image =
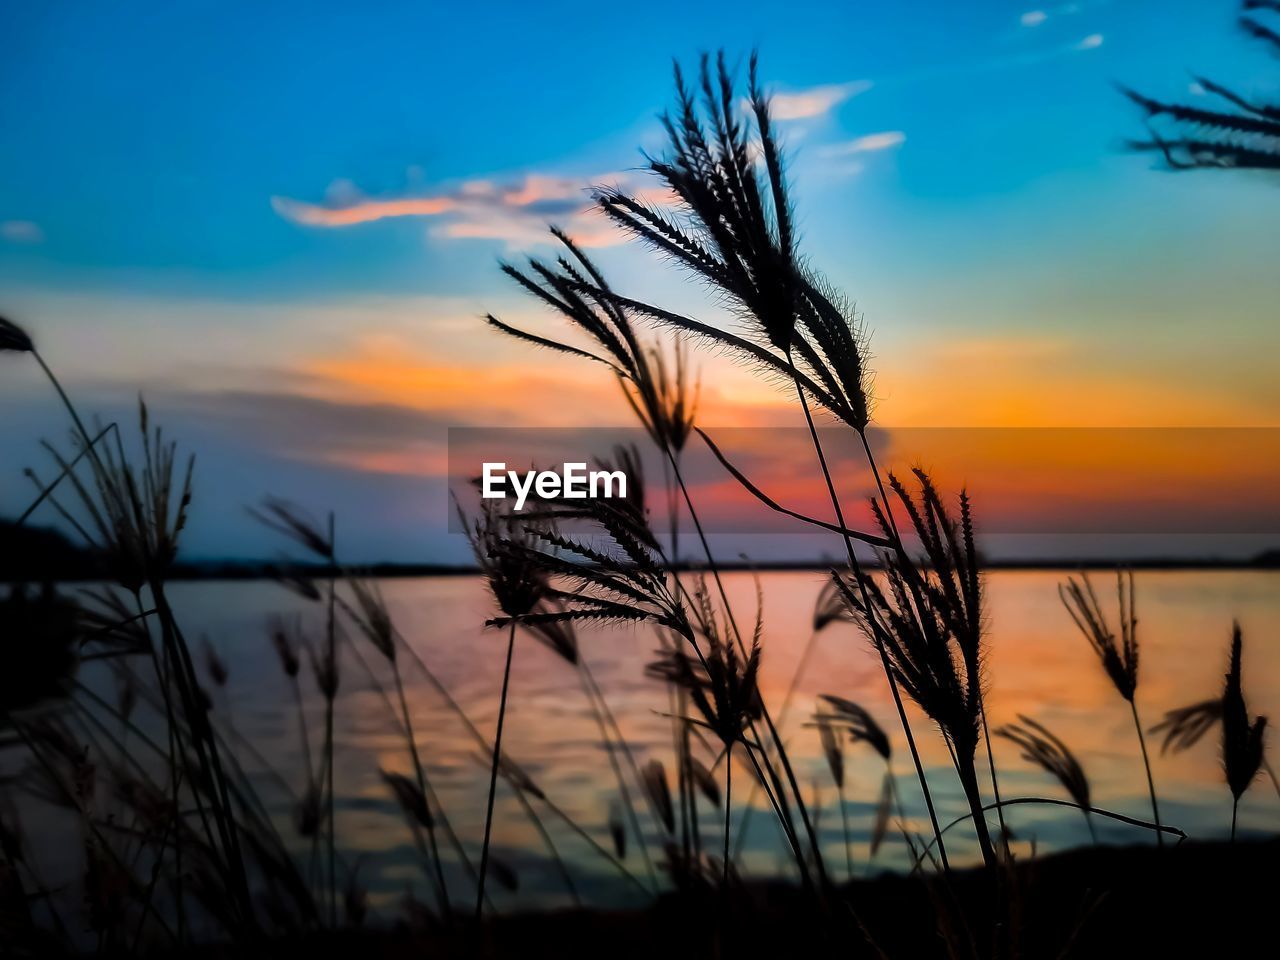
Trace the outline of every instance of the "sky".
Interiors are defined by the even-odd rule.
[[[184,553],[193,558],[268,556],[279,544],[243,508],[271,493],[338,516],[343,556],[354,562],[462,559],[466,545],[446,528],[449,427],[608,427],[632,422],[616,386],[597,370],[506,340],[482,324],[484,312],[551,334],[564,331],[498,273],[499,260],[549,254],[547,224],[560,224],[589,248],[618,288],[719,323],[724,312],[676,270],[629,243],[589,210],[589,185],[649,189],[640,149],[661,150],[658,114],[671,102],[671,62],[721,48],[741,65],[754,48],[779,121],[805,255],[855,302],[871,335],[878,422],[886,428],[1277,427],[1277,182],[1242,173],[1171,173],[1123,146],[1142,126],[1117,82],[1166,98],[1197,100],[1196,72],[1257,95],[1279,97],[1277,66],[1238,32],[1233,2],[893,2],[547,4],[134,2],[8,4],[0,8],[0,313],[26,326],[82,408],[126,423],[141,392],[170,433],[198,455],[196,503]],[[23,467],[48,468],[39,440],[67,437],[55,399],[33,363],[0,355],[0,515],[19,513],[32,494]],[[704,428],[799,426],[789,397],[720,357],[698,354]],[[1039,493],[1056,535],[1007,547],[1012,552],[1078,551],[1051,485]],[[776,537],[762,550],[812,556],[811,542]],[[1265,532],[1209,545],[1236,553],[1268,543]]]

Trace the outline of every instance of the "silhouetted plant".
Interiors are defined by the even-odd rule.
[[[1122,86],[1121,91],[1141,108],[1146,118],[1150,140],[1130,142],[1134,149],[1159,153],[1171,169],[1181,170],[1198,168],[1280,170],[1280,105],[1256,101],[1225,85],[1198,75],[1193,79],[1202,92],[1217,98],[1223,106],[1200,107],[1154,99]],[[1280,56],[1280,34],[1259,17],[1267,14],[1280,15],[1280,0],[1241,0],[1238,25],[1247,35],[1263,44],[1274,55]],[[1165,120],[1172,126],[1172,133],[1162,133],[1159,126]]]
[[[546,574],[535,561],[534,532],[518,522],[509,514],[501,512],[489,501],[485,501],[483,513],[473,526],[464,522],[473,551],[489,589],[504,617],[488,621],[495,626],[508,625],[508,638],[496,731],[493,747],[485,824],[474,915],[478,921],[483,910],[497,778],[502,755],[501,745],[504,727],[517,621],[529,615],[544,598],[551,596]],[[558,612],[538,614],[538,621],[557,622],[564,618]]]
[[[1158,801],[1143,731],[1135,701],[1138,678],[1139,651],[1133,575],[1131,571],[1116,571],[1119,637],[1109,626],[1087,574],[1082,573],[1079,581],[1070,577],[1066,585],[1059,585],[1059,595],[1073,621],[1092,647],[1116,690],[1129,705],[1137,734],[1147,778],[1154,821],[1160,824]],[[1163,847],[1163,831],[1157,831],[1157,843]]]
[[[1090,784],[1081,764],[1063,741],[1042,724],[1023,714],[1019,714],[1019,723],[1005,725],[994,731],[996,735],[1008,739],[1021,747],[1023,759],[1040,767],[1058,780],[1070,796],[1081,808],[1092,838],[1096,844],[1097,838],[1091,815]]]
[[[674,685],[686,692],[699,715],[688,720],[710,730],[723,745],[725,766],[724,819],[721,883],[727,887],[730,867],[730,829],[732,802],[732,767],[734,746],[741,742],[749,752],[752,748],[746,733],[763,714],[757,682],[761,651],[758,639],[753,639],[749,654],[744,658],[740,657],[734,644],[724,639],[704,593],[699,595],[703,598],[697,631],[701,642],[692,645],[693,653],[678,648],[667,652],[649,668],[650,674]]]
[[[658,209],[617,189],[598,189],[597,200],[607,215],[650,246],[690,271],[723,298],[748,328],[747,337],[583,283],[578,289],[720,347],[794,385],[805,419],[855,580],[860,566],[851,540],[867,538],[850,532],[809,406],[812,399],[858,433],[890,523],[891,543],[905,556],[867,435],[871,404],[862,325],[849,303],[798,256],[781,150],[773,130],[768,99],[758,82],[756,57],[751,58],[748,93],[744,108],[722,53],[713,65],[704,55],[699,76],[700,93],[689,88],[677,67],[675,112],[663,118],[669,146],[665,156],[646,158],[648,168],[676,198],[674,210]],[[928,784],[888,660],[880,655],[936,835],[941,840]],[[790,777],[802,817],[806,812],[794,776]],[[747,481],[743,486],[780,510]],[[947,863],[945,847],[940,847],[944,867]]]
[[[857,429],[864,430],[870,414],[860,332],[836,294],[810,272],[798,256],[780,146],[774,134],[767,98],[758,82],[756,57],[751,57],[748,102],[754,125],[742,114],[731,74],[721,53],[714,67],[704,55],[699,76],[701,96],[689,87],[676,66],[676,112],[662,117],[669,143],[666,156],[646,158],[648,168],[678,200],[674,211],[656,208],[617,189],[600,188],[596,199],[605,214],[664,256],[669,257],[726,295],[749,325],[751,339],[606,291],[593,291],[605,299],[739,354],[750,362],[797,380],[814,399]]]
[[[893,802],[896,796],[896,788],[892,765],[892,748],[888,735],[868,711],[859,704],[846,698],[830,694],[821,694],[820,697],[832,710],[818,713],[815,717],[819,722],[828,724],[839,730],[852,744],[866,743],[885,761],[885,771],[875,811],[869,847],[869,857],[874,858],[887,833]]]
[[[1226,675],[1222,701],[1222,755],[1226,778],[1233,797],[1231,839],[1235,840],[1238,805],[1241,798],[1256,777],[1264,756],[1264,734],[1268,718],[1261,716],[1251,719],[1248,713],[1242,689],[1242,635],[1239,624],[1234,623],[1232,633],[1229,670]]]
[[[554,309],[602,352],[597,354],[551,337],[526,332],[487,314],[486,319],[495,328],[515,338],[560,352],[601,362],[614,372],[628,403],[659,448],[677,456],[688,439],[697,410],[698,388],[688,383],[684,348],[677,341],[673,362],[669,364],[659,346],[645,346],[638,337],[628,310],[617,303],[601,271],[564,232],[552,227],[552,235],[564,246],[569,256],[560,256],[554,265],[531,258],[524,271],[506,262],[501,270],[540,301]]]
[[[983,721],[982,674],[985,651],[981,602],[982,586],[969,497],[962,491],[958,521],[947,509],[927,473],[914,470],[920,489],[918,501],[892,473],[888,480],[924,549],[928,568],[919,568],[903,551],[882,551],[881,558],[885,587],[866,571],[854,571],[853,582],[837,581],[858,624],[890,663],[896,683],[937,725],[947,743],[970,808],[985,864],[995,866],[995,855],[983,813],[975,756]],[[891,524],[877,502],[872,509],[886,535],[892,532]]]

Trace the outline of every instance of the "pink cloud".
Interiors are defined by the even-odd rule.
[[[829,157],[840,157],[895,148],[905,142],[907,136],[901,131],[882,131],[861,136],[849,141],[828,145],[820,149],[821,155]]]
[[[793,120],[804,119],[825,115],[842,103],[870,89],[873,84],[868,80],[858,80],[843,83],[823,85],[797,91],[772,94],[770,101],[774,118],[780,120]]]
[[[607,246],[625,242],[625,236],[597,213],[588,193],[591,182],[620,183],[645,202],[663,204],[671,195],[632,174],[609,174],[583,179],[532,172],[507,183],[478,178],[465,181],[453,188],[428,195],[380,198],[363,196],[349,181],[339,181],[327,192],[325,203],[314,203],[278,196],[272,198],[272,207],[282,218],[307,227],[338,228],[403,217],[423,218],[439,221],[435,233],[442,237],[499,240],[516,247],[546,240],[548,225],[554,224],[564,229],[584,246]]]

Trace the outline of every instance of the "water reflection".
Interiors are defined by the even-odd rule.
[[[989,578],[990,655],[987,666],[989,719],[994,727],[1027,712],[1056,731],[1082,760],[1098,806],[1145,818],[1149,808],[1131,717],[1056,599],[1056,584],[1066,575],[1053,572],[997,572]],[[1240,619],[1246,636],[1245,686],[1252,711],[1280,717],[1280,606],[1273,572],[1150,572],[1137,575],[1142,660],[1137,700],[1149,727],[1168,709],[1213,695],[1220,689],[1232,616]],[[412,772],[411,761],[385,700],[368,678],[384,664],[366,648],[344,660],[337,726],[338,837],[347,863],[359,862],[375,906],[392,907],[408,887],[425,900],[428,892],[413,843],[378,771]],[[270,583],[177,584],[171,591],[181,618],[208,633],[230,667],[226,709],[236,730],[269,760],[274,772],[257,777],[262,793],[286,824],[290,805],[280,780],[301,792],[306,778],[295,709],[264,629],[270,612],[313,612]],[[592,713],[571,666],[528,638],[517,646],[505,747],[554,803],[603,847],[610,848],[608,817],[617,792]],[[504,638],[479,628],[490,609],[480,582],[461,577],[386,581],[381,587],[401,632],[487,736],[495,725]],[[820,832],[834,864],[844,865],[843,833],[835,795],[815,731],[804,727],[819,693],[834,693],[863,703],[893,736],[899,789],[913,828],[927,833],[927,821],[878,662],[848,623],[826,629],[800,684],[784,731],[801,781],[821,796]],[[580,629],[581,649],[641,764],[653,756],[670,765],[671,732],[666,691],[642,672],[657,646],[649,627]],[[404,667],[414,722],[431,782],[466,850],[478,852],[487,783],[486,759],[460,720],[406,658]],[[1185,755],[1152,757],[1164,820],[1196,836],[1225,836],[1231,808],[1212,737]],[[770,703],[781,703],[808,635],[811,611],[823,578],[818,572],[765,574],[764,692]],[[515,800],[501,788],[494,828],[494,855],[518,874],[518,891],[493,890],[495,904],[534,907],[570,902],[571,894],[538,832]],[[867,849],[884,762],[866,746],[847,750],[847,803],[856,873],[905,868],[910,854],[893,831],[873,862]],[[642,895],[588,841],[547,812],[544,820],[583,898],[592,903],[635,903]],[[1065,808],[1020,806],[1006,815],[1024,851],[1033,843],[1042,851],[1089,842],[1082,817]],[[784,873],[791,869],[777,828],[759,796],[741,861],[746,871]],[[967,810],[941,741],[913,714],[941,818],[946,822]],[[1012,743],[995,742],[1002,794],[1062,797],[1059,785],[1020,759]],[[1242,832],[1274,829],[1276,796],[1268,783],[1260,783],[1241,804]],[[1105,819],[1096,822],[1102,842],[1151,842],[1151,835]],[[756,588],[748,575],[734,573],[725,583],[736,607],[754,609]],[[977,860],[978,849],[962,826],[947,836],[952,861]],[[750,773],[735,768],[735,819],[746,799]],[[720,813],[703,803],[704,831],[713,838],[721,828]],[[462,864],[450,858],[450,883],[468,885]],[[643,880],[643,866],[633,849],[627,866]],[[310,704],[316,729],[322,709]]]

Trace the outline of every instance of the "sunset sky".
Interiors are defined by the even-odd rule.
[[[13,3],[0,8],[0,312],[25,326],[84,408],[125,417],[140,390],[170,431],[198,454],[197,507],[186,549],[190,557],[266,557],[275,544],[242,510],[268,492],[337,514],[348,560],[459,560],[466,546],[446,532],[445,433],[450,426],[629,426],[630,413],[603,372],[503,339],[480,322],[484,312],[551,334],[562,329],[498,274],[498,259],[547,253],[545,225],[559,224],[589,246],[618,289],[715,321],[722,313],[679,273],[629,244],[588,209],[586,189],[595,182],[647,189],[639,148],[661,148],[657,115],[671,99],[670,62],[721,47],[740,60],[757,46],[787,152],[805,254],[856,302],[872,335],[879,422],[890,427],[1280,427],[1276,181],[1241,173],[1169,173],[1123,147],[1143,127],[1114,82],[1174,100],[1204,97],[1192,76],[1200,72],[1260,97],[1278,97],[1276,64],[1234,29],[1234,1],[1086,0],[1077,3],[795,2],[785,4],[645,4]],[[0,516],[19,513],[31,492],[21,468],[45,463],[37,441],[66,436],[53,396],[31,363],[0,355]],[[700,354],[704,428],[799,424],[792,400],[721,358]],[[1076,549],[1047,538],[1041,549]]]

